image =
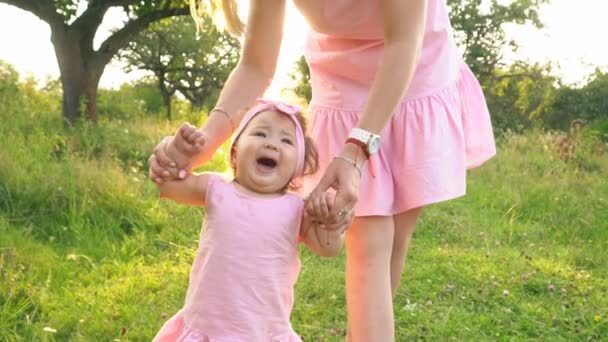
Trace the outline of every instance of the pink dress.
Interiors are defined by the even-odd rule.
[[[393,215],[417,207],[462,196],[466,189],[466,169],[478,166],[496,154],[489,113],[481,88],[477,80],[463,61],[452,36],[446,0],[429,0],[421,57],[408,91],[394,113],[390,122],[381,133],[381,149],[373,158],[376,177],[371,177],[367,163],[363,170],[359,199],[355,208],[356,216],[380,215],[384,216]],[[313,30],[308,35],[304,54],[311,70],[312,99],[309,108],[312,119],[311,134],[319,147],[320,170],[324,170],[335,155],[342,151],[346,138],[362,113],[383,52],[384,44],[379,0],[295,0],[296,5],[307,19]],[[323,172],[319,172],[316,176],[305,179],[305,191],[314,188]]]
[[[256,198],[241,192],[230,182],[217,175],[212,174],[208,184],[206,199],[206,214],[199,241],[199,247],[191,270],[189,284],[184,307],[161,328],[154,341],[180,341],[233,342],[240,341],[295,342],[301,340],[291,327],[290,318],[294,297],[294,286],[300,270],[298,246],[303,200],[295,194],[286,194],[276,198]]]

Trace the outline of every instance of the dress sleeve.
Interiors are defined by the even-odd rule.
[[[208,178],[208,182],[206,187],[205,198],[204,200],[207,207],[213,201],[214,195],[218,190],[222,183],[226,183],[226,182],[222,176],[216,173],[210,173],[212,172],[208,173],[207,172]]]
[[[303,241],[302,240],[302,235],[301,235],[303,219],[304,209],[304,199],[299,196],[295,196],[294,205],[296,209],[296,214],[298,238],[297,242],[298,244]]]

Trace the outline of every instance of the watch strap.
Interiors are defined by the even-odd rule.
[[[352,143],[360,147],[363,151],[365,155],[369,160],[370,156],[370,155],[367,144],[364,142],[355,138],[349,137],[346,141],[346,143]]]

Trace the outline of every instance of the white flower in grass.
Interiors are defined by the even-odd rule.
[[[56,329],[49,327],[44,327],[43,330],[44,332],[51,333],[56,333],[57,331]]]
[[[403,307],[402,310],[407,311],[414,311],[418,305],[419,304],[413,303],[411,303],[409,299],[406,299],[406,303]]]

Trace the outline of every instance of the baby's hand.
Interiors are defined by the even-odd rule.
[[[315,192],[308,197],[305,204],[305,214],[311,217],[312,220],[317,222],[322,227],[329,230],[335,230],[340,229],[345,230],[350,224],[354,216],[354,210],[339,210],[337,214],[332,215],[331,213],[334,205],[335,194],[328,192]]]
[[[176,164],[178,169],[189,170],[195,158],[204,152],[206,137],[204,131],[184,121],[171,141],[166,148],[166,153]],[[180,174],[180,179],[186,176]]]

